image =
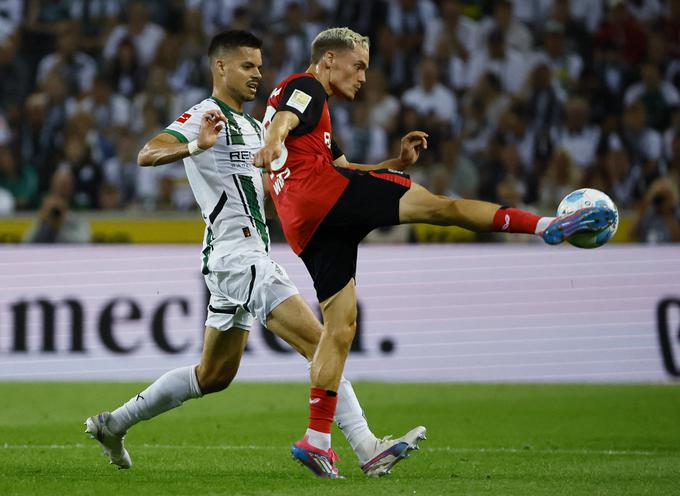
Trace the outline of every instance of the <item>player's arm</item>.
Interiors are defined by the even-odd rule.
[[[295,113],[288,111],[279,111],[274,116],[267,130],[264,146],[255,154],[253,162],[255,166],[270,170],[271,163],[281,155],[281,147],[286,138],[291,131],[298,127],[300,123],[300,119]]]
[[[343,154],[336,158],[334,152],[334,166],[368,171],[384,169],[390,169],[402,171],[415,163],[419,159],[419,154],[422,150],[427,149],[427,134],[421,131],[412,131],[403,137],[401,141],[401,148],[399,157],[389,159],[375,165],[358,164],[349,162]]]
[[[197,155],[210,148],[214,145],[226,119],[222,112],[217,110],[211,110],[203,114],[197,138],[187,143],[179,140],[176,136],[163,132],[148,141],[138,155],[138,164],[144,167],[161,165],[178,161],[191,155]]]
[[[269,170],[272,162],[280,157],[283,143],[289,135],[300,136],[313,131],[317,126],[322,116],[327,96],[323,87],[316,79],[308,77],[296,78],[287,84],[285,88],[276,112],[267,129],[263,148],[257,152],[254,158],[254,165]]]

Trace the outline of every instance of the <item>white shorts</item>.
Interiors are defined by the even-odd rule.
[[[266,255],[252,257],[227,257],[221,258],[211,257],[209,265],[210,272],[205,277],[206,285],[211,293],[205,325],[223,331],[236,327],[249,331],[255,317],[265,326],[268,316],[274,308],[290,297],[299,293],[283,268]]]

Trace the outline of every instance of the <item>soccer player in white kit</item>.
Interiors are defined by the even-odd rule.
[[[162,376],[143,391],[112,412],[103,412],[86,419],[86,432],[101,443],[111,463],[121,468],[130,468],[132,461],[123,443],[127,430],[140,421],[149,419],[178,406],[187,400],[226,389],[236,375],[254,317],[311,361],[323,328],[281,267],[269,257],[269,237],[263,210],[264,193],[260,170],[252,166],[252,157],[264,144],[264,130],[262,124],[242,111],[242,103],[254,99],[261,77],[261,41],[247,31],[231,30],[216,35],[211,41],[209,55],[213,80],[213,95],[189,109],[140,151],[138,159],[141,166],[155,166],[183,159],[189,181],[206,223],[201,269],[210,292],[203,351],[199,364],[175,369]],[[370,430],[350,382],[343,378],[338,391],[338,404],[335,416],[336,423],[346,436],[366,474],[372,476],[384,475],[425,437],[425,427],[416,427],[399,439],[376,438]]]

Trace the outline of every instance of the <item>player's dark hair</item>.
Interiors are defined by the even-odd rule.
[[[263,42],[250,32],[243,30],[227,30],[219,33],[213,37],[210,43],[208,54],[210,58],[217,56],[219,52],[245,47],[261,49]]]

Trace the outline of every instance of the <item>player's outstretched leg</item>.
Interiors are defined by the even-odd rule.
[[[133,463],[123,444],[127,430],[141,421],[150,419],[179,406],[185,401],[225,389],[235,377],[247,339],[248,332],[242,329],[234,328],[224,332],[207,326],[205,333],[204,347],[200,365],[183,367],[167,372],[143,391],[112,412],[104,412],[86,419],[86,432],[100,443],[110,462],[121,468],[130,468]]]
[[[475,200],[456,199],[435,195],[416,183],[412,183],[411,187],[400,200],[399,213],[401,223],[427,223],[446,226],[460,226],[475,232],[500,232],[534,234],[541,237],[549,244],[558,244],[579,233],[596,232],[612,224],[615,219],[613,213],[604,208],[594,207],[579,210],[571,214],[559,217],[543,217],[520,209],[503,207],[493,203]]]

